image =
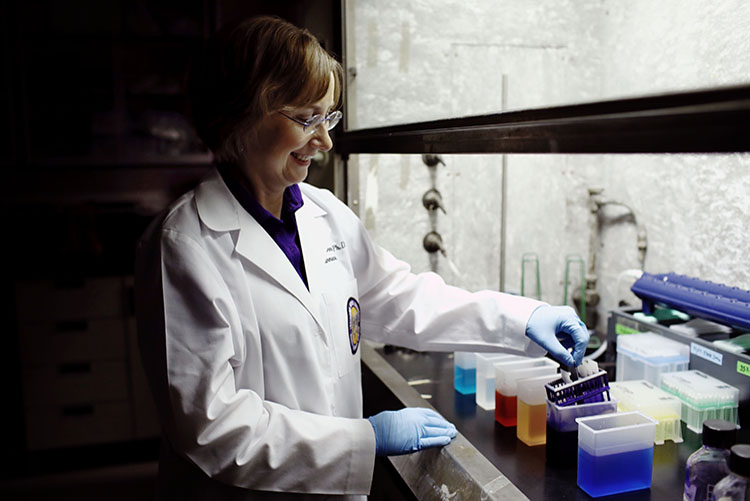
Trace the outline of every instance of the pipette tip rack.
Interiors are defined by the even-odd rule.
[[[596,373],[585,377],[582,377],[575,381],[567,382],[561,378],[545,385],[548,400],[560,406],[567,406],[579,404],[602,402],[611,400],[609,393],[610,388],[606,371],[601,370]]]

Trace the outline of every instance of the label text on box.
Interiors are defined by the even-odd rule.
[[[691,354],[692,354],[716,364],[720,366],[722,365],[723,357],[721,353],[715,351],[696,343],[691,343]]]

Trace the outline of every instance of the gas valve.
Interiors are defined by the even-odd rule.
[[[442,197],[439,191],[434,188],[432,188],[425,192],[422,199],[423,206],[428,210],[432,211],[438,209],[442,210],[444,214],[448,214],[447,213],[443,205]]]
[[[427,252],[432,253],[439,251],[441,252],[443,256],[447,256],[447,254],[443,244],[442,238],[438,232],[432,231],[425,235],[423,242],[423,247]]]
[[[439,164],[446,165],[442,159],[439,155],[427,154],[423,154],[422,159],[424,164],[429,167],[434,167]]]

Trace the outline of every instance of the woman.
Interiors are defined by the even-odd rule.
[[[329,192],[303,184],[312,156],[333,146],[328,131],[340,121],[341,67],[309,33],[277,18],[263,17],[248,20],[214,40],[190,79],[191,101],[197,132],[217,158],[217,166],[199,185],[172,204],[148,229],[139,247],[136,271],[137,310],[140,348],[161,419],[164,436],[160,466],[160,494],[167,499],[256,499],[301,494],[355,496],[369,493],[375,455],[399,454],[450,443],[456,428],[431,410],[413,409],[381,413],[363,420],[359,348],[360,334],[372,340],[423,350],[508,351],[541,356],[546,348],[569,365],[580,361],[589,337],[571,310],[550,307],[529,299],[487,291],[473,294],[448,286],[435,274],[412,275],[407,265],[373,244],[357,217]],[[561,332],[575,343],[572,357],[554,337]]]

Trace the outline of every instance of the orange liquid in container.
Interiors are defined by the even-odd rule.
[[[541,445],[546,443],[546,404],[536,405],[530,405],[520,400],[517,405],[517,437],[526,444],[530,446]]]
[[[517,420],[517,396],[506,396],[496,391],[495,394],[495,420],[504,426],[509,427],[516,426]]]

